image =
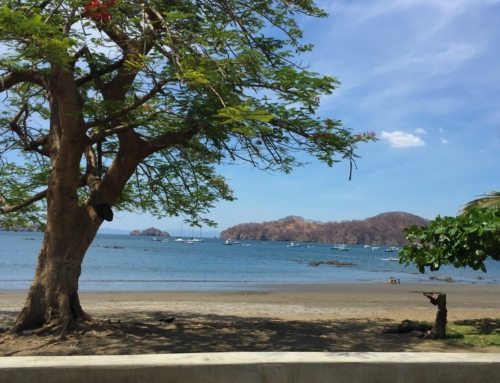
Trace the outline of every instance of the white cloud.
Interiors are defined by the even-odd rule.
[[[444,144],[448,144],[448,140],[447,140],[443,138],[441,138],[441,142]]]
[[[427,134],[427,133],[424,129],[420,128],[416,128],[415,131],[417,134]]]
[[[441,128],[439,128],[439,131],[440,133],[444,133],[444,130]]]
[[[399,131],[392,132],[388,132],[382,131],[381,137],[388,140],[391,145],[389,146],[398,148],[413,147],[424,146],[425,142],[422,139],[411,134]]]

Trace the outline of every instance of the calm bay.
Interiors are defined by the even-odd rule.
[[[374,251],[361,245],[347,245],[348,251],[332,250],[333,244],[303,243],[298,247],[289,247],[290,243],[280,242],[244,241],[228,246],[223,246],[224,240],[213,238],[191,244],[173,241],[169,243],[154,241],[149,237],[99,234],[89,249],[83,263],[79,287],[81,291],[229,291],[271,289],[278,289],[285,284],[362,283],[382,283],[392,277],[398,279],[403,283],[419,284],[430,283],[430,277],[444,278],[449,277],[457,283],[481,283],[498,284],[500,280],[500,264],[490,260],[486,261],[487,273],[451,267],[443,267],[438,272],[421,274],[412,266],[406,267],[397,262],[382,260],[397,257],[397,253],[385,253],[386,245]],[[0,232],[0,291],[28,290],[33,278],[38,252],[42,244],[43,234],[28,232]],[[310,266],[309,262],[334,260],[354,264],[350,266],[320,265],[316,267]]]

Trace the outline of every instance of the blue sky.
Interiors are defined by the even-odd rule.
[[[331,15],[326,19],[300,19],[298,24],[305,30],[305,41],[315,44],[314,50],[301,58],[313,71],[338,78],[342,85],[332,96],[322,97],[318,115],[342,120],[345,126],[357,132],[374,131],[381,141],[360,146],[358,153],[362,156],[349,182],[349,162],[342,162],[330,168],[311,159],[311,164],[287,174],[261,172],[244,165],[220,168],[220,172],[229,179],[238,201],[218,203],[208,216],[219,223],[217,232],[239,223],[270,221],[293,215],[323,222],[362,219],[389,211],[404,211],[431,219],[439,215],[455,215],[463,204],[490,190],[500,190],[500,183],[497,172],[500,154],[500,0],[425,0],[339,1],[323,0],[316,2]],[[158,220],[146,214],[116,213],[114,222],[102,224],[106,228],[129,230],[154,226],[177,235],[182,219],[178,217]],[[184,225],[184,235],[191,235],[190,230]]]

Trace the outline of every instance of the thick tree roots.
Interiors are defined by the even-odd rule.
[[[49,334],[53,335],[57,335],[59,339],[64,339],[68,332],[77,329],[79,325],[84,322],[92,322],[92,318],[84,312],[81,307],[77,292],[70,296],[59,294],[56,295],[57,299],[48,299],[46,294],[41,294],[41,289],[32,288],[29,293],[26,303],[14,325],[8,332],[12,334],[26,332],[43,335]]]

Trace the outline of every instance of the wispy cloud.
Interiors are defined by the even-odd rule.
[[[367,20],[389,14],[398,13],[409,11],[415,12],[415,8],[423,8],[423,7],[440,12],[442,20],[439,24],[443,25],[450,20],[459,15],[470,10],[473,7],[498,4],[500,0],[399,0],[384,0],[364,2],[365,1],[339,1],[323,0],[319,2],[321,7],[332,13],[349,12],[355,13],[359,23]]]
[[[448,144],[448,140],[447,140],[443,138],[441,138],[441,143],[444,144]]]
[[[416,128],[415,131],[417,134],[427,134],[427,133],[424,129],[420,128]]]
[[[381,137],[388,140],[390,142],[390,146],[398,148],[415,147],[424,146],[425,142],[421,138],[408,133],[403,132],[399,131],[389,132],[382,131]]]
[[[441,73],[448,73],[452,70],[458,67],[464,62],[469,60],[475,56],[479,51],[478,47],[473,46],[465,43],[453,43],[445,49],[440,51],[434,52],[414,53],[392,62],[380,66],[374,69],[374,73],[392,73],[395,71],[422,71],[427,77]]]

